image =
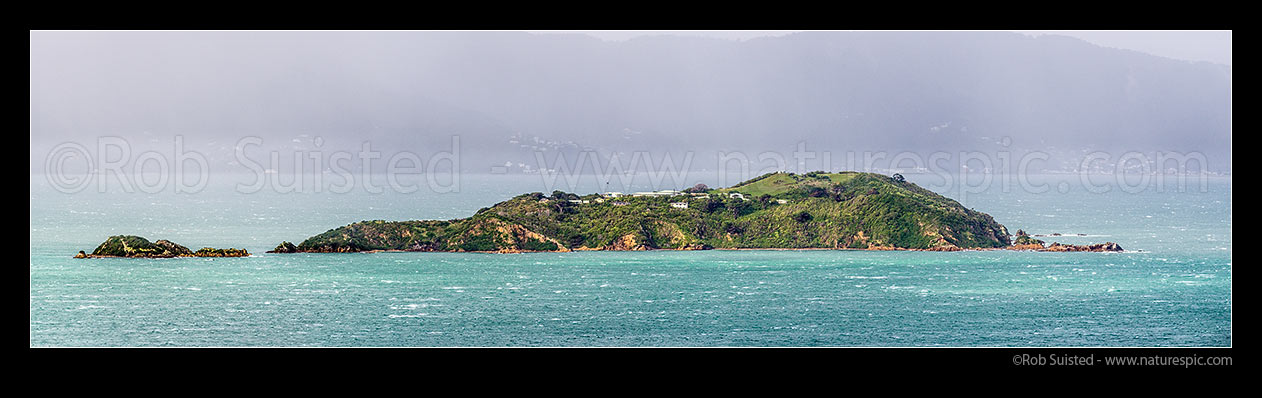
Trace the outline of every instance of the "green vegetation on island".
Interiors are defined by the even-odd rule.
[[[1013,246],[1024,248],[1029,248],[1036,249],[1044,247],[1045,242],[1034,238],[1030,236],[1024,231],[1019,229],[1016,234],[1016,238],[1013,242]]]
[[[1013,241],[1005,228],[991,217],[905,180],[901,175],[888,176],[856,172],[769,173],[728,188],[712,189],[700,184],[682,191],[643,192],[627,195],[615,193],[580,195],[563,192],[522,194],[478,211],[472,217],[450,220],[392,221],[361,221],[308,238],[296,245],[286,240],[267,253],[341,253],[379,251],[466,252],[559,252],[588,250],[821,249],[906,250],[954,251],[968,249],[1000,249],[1063,252],[1093,252],[1122,251],[1121,246],[1111,242],[1090,245],[1046,244],[1019,229]],[[165,239],[152,242],[136,235],[111,236],[90,254],[80,251],[76,258],[107,257],[158,258],[183,257],[249,257],[247,250],[204,248],[194,251]]]
[[[230,249],[203,248],[193,252],[186,247],[167,240],[160,240],[152,242],[142,237],[130,235],[118,235],[109,237],[90,254],[81,251],[74,258],[108,257],[168,258],[177,257],[240,257],[249,256],[248,250],[242,249],[228,248]]]
[[[634,195],[582,195],[562,192],[522,194],[484,209],[467,218],[443,221],[363,221],[327,231],[295,245],[283,243],[272,252],[355,252],[389,250],[416,251],[502,252],[594,250],[703,249],[793,249],[952,250],[1009,247],[1008,230],[988,216],[898,177],[856,172],[780,173],[769,173],[726,189],[712,189],[699,185],[684,192],[664,191]]]

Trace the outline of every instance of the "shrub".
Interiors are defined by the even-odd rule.
[[[701,209],[706,213],[712,213],[719,210],[723,209],[725,206],[722,200],[708,199],[704,204]]]
[[[555,243],[548,241],[542,241],[544,242],[530,240],[532,241],[526,241],[519,244],[520,249],[524,250],[535,251],[555,251],[559,248]]]
[[[704,193],[709,191],[711,189],[707,185],[702,183],[698,183],[692,187],[683,190],[683,192],[690,193]]]

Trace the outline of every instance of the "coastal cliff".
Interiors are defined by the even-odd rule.
[[[580,195],[562,192],[522,194],[479,211],[471,217],[453,220],[395,221],[365,221],[343,226],[309,238],[296,245],[285,242],[271,252],[339,253],[377,251],[522,252],[557,252],[591,250],[804,249],[929,250],[940,251],[1008,248],[1011,243],[1007,229],[989,216],[895,176],[856,172],[769,173],[725,189],[711,189],[700,185],[684,192],[662,191],[623,195],[615,193]]]

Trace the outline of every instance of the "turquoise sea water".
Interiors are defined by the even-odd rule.
[[[537,177],[464,175],[458,193],[317,193],[235,192],[231,183],[213,182],[199,194],[100,192],[61,193],[50,188],[43,175],[31,175],[30,345],[34,346],[1231,346],[1231,235],[1230,178],[1211,178],[1206,189],[1087,192],[1074,176],[1038,176],[1054,190],[1035,194],[1016,187],[963,194],[946,187],[935,189],[991,216],[1014,232],[1088,234],[1044,239],[1072,243],[1118,242],[1127,253],[777,251],[615,252],[500,254],[412,253],[263,255],[281,240],[298,241],[331,228],[364,219],[441,219],[463,217],[521,192],[546,191]],[[256,257],[211,259],[70,259],[77,250],[89,251],[109,235],[127,233],[191,246],[246,247]],[[585,193],[605,190],[595,181],[570,189]],[[934,189],[934,177],[908,179]],[[1054,189],[1060,181],[1070,188],[1065,194]]]

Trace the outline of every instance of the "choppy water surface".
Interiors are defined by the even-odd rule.
[[[1032,194],[1016,188],[969,195],[963,202],[1008,226],[1036,233],[1085,233],[1087,237],[1046,238],[1067,243],[1119,242],[1127,253],[760,251],[542,253],[509,255],[436,253],[322,254],[262,255],[282,240],[296,240],[362,219],[459,218],[520,192],[544,190],[533,180],[509,176],[464,176],[460,193],[240,194],[224,183],[197,194],[100,192],[61,193],[48,188],[42,176],[31,176],[30,339],[33,346],[1151,346],[1231,346],[1231,272],[1230,179],[1212,179],[1206,192],[1084,192]],[[126,233],[176,241],[187,246],[243,246],[260,255],[247,258],[190,259],[70,259],[77,250],[89,250],[109,235]],[[579,192],[600,191],[595,183]]]

